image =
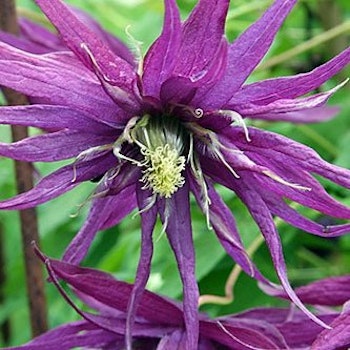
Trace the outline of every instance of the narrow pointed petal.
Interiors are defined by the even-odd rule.
[[[350,345],[350,306],[348,302],[344,307],[344,309],[340,316],[337,317],[331,324],[332,330],[325,330],[320,334],[312,345],[311,350],[331,350],[348,349]]]
[[[232,322],[227,322],[220,320],[206,321],[202,321],[200,324],[200,329],[201,333],[205,334],[207,338],[217,342],[217,343],[228,346],[229,349],[266,349],[273,350],[282,349],[272,339],[277,336],[271,337],[271,333],[267,335],[266,325],[260,324],[261,329],[264,325],[265,327],[264,332],[259,329],[254,329],[253,322],[248,323],[236,321]]]
[[[249,132],[252,142],[247,142],[242,134],[233,129],[229,131],[230,137],[234,139],[237,146],[240,149],[250,158],[254,161],[261,163],[281,177],[291,183],[301,185],[312,190],[302,190],[281,184],[267,177],[265,181],[261,177],[258,181],[266,182],[263,186],[265,191],[271,191],[276,193],[283,197],[289,198],[304,205],[331,216],[344,219],[350,218],[350,209],[332,198],[324,189],[322,185],[309,173],[314,173],[322,176],[346,188],[350,188],[350,171],[330,164],[320,158],[320,157],[314,150],[285,137],[276,134],[271,132],[263,131],[253,128],[249,128]]]
[[[194,96],[197,90],[196,84],[193,83],[189,78],[183,77],[171,77],[162,84],[160,92],[160,98],[163,103],[172,103],[185,105],[190,103]]]
[[[292,289],[288,280],[285,262],[283,255],[281,241],[273,221],[271,214],[262,198],[259,195],[251,186],[245,184],[241,178],[235,187],[235,191],[237,194],[247,206],[249,211],[260,229],[264,237],[270,252],[276,272],[283,287],[291,300],[312,320],[319,325],[325,328],[329,328],[329,326],[324,323],[308,310]]]
[[[272,213],[276,215],[293,226],[298,228],[304,231],[323,237],[328,238],[340,236],[350,232],[350,224],[332,225],[322,225],[309,219],[305,217],[299,213],[294,209],[288,205],[282,197],[270,192],[264,191],[258,189],[259,193],[262,197]]]
[[[249,104],[242,107],[237,106],[238,108],[231,106],[229,108],[236,111],[244,117],[249,118],[277,121],[281,120],[293,122],[311,123],[324,121],[334,116],[340,109],[336,107],[324,107],[330,97],[343,86],[344,86],[347,81],[328,91],[303,98],[295,99],[280,99],[265,105],[257,105]]]
[[[215,109],[227,104],[234,95],[241,87],[251,73],[267,52],[278,30],[286,17],[295,5],[296,0],[276,0],[272,6],[265,12],[261,18],[252,25],[231,44],[229,48],[227,66],[223,77],[209,92],[206,96],[206,100],[201,107],[207,109]]]
[[[284,340],[284,345],[280,346],[279,349],[310,349],[310,346],[323,329],[294,307],[290,308],[266,308],[261,308],[253,309],[234,315],[234,319],[245,321],[249,324],[251,323],[255,324],[260,321],[266,322],[268,326],[274,325]],[[323,321],[329,324],[337,317],[337,313],[327,310],[324,312],[320,312],[318,315]],[[233,317],[227,317],[231,320]]]
[[[58,350],[70,350],[79,347],[93,347],[106,349],[103,347],[112,342],[116,345],[121,343],[121,336],[105,331],[89,322],[85,321],[77,321],[60,326],[36,338],[27,344],[9,348],[1,348],[4,350],[8,349],[13,350],[39,350],[43,349]]]
[[[174,350],[183,349],[184,347],[185,339],[185,335],[183,331],[178,331],[178,330],[168,335],[164,336],[159,343],[157,347],[157,350]]]
[[[83,112],[64,106],[56,105],[29,105],[27,106],[14,106],[8,107],[4,106],[0,108],[0,124],[18,125],[35,127],[43,129],[51,129],[49,130],[64,129],[77,130],[83,132],[96,133],[111,132],[111,127]]]
[[[96,35],[100,38],[106,43],[107,43],[112,52],[127,62],[134,67],[135,65],[135,58],[130,49],[120,40],[115,36],[104,30],[98,22],[87,13],[77,8],[70,8],[74,14],[78,17],[78,19],[82,22]]]
[[[326,106],[324,107],[317,107],[305,110],[300,110],[284,112],[277,112],[259,113],[249,116],[249,118],[254,119],[260,119],[274,122],[281,121],[306,124],[311,123],[318,123],[327,121],[335,117],[339,112],[339,107],[333,106]]]
[[[203,90],[207,90],[208,86],[212,85],[218,80],[221,75],[226,62],[227,43],[224,38],[213,56],[217,59],[210,61],[203,71],[195,75],[189,77],[177,76],[173,76],[168,79],[162,84],[160,97],[161,97],[162,102],[171,102],[176,104],[201,106],[201,102],[203,98]],[[198,89],[205,86],[205,89]]]
[[[330,165],[322,160],[313,150],[299,144],[295,143],[295,151],[290,145],[293,141],[274,134],[266,136],[267,132],[262,132],[249,127],[249,134],[252,138],[252,142],[247,142],[243,131],[236,128],[232,128],[225,136],[221,136],[220,140],[227,150],[223,153],[228,164],[242,177],[252,177],[252,185],[261,196],[271,212],[297,227],[314,234],[325,237],[334,237],[345,234],[349,231],[350,224],[323,226],[304,217],[285,203],[284,198],[287,198],[325,214],[339,218],[346,219],[350,217],[350,208],[340,203],[330,196],[319,183],[308,172],[321,173],[322,168],[331,167],[333,172],[340,171],[337,175],[331,177],[332,173],[324,171],[324,175],[334,181],[344,180],[349,181],[350,172],[344,169]],[[214,180],[232,189],[232,174],[226,169],[221,169],[218,162],[206,159],[202,166],[206,173],[210,175]],[[313,157],[321,161],[318,166],[311,169],[309,164],[313,162]],[[273,142],[274,135],[284,141],[284,145]],[[268,172],[272,172],[286,182],[282,183],[272,175],[267,177]],[[236,145],[244,154],[237,153],[235,149]],[[304,165],[309,169],[302,169]],[[303,185],[305,189],[297,187]],[[253,136],[259,134],[260,138]]]
[[[162,213],[162,220],[164,225],[167,221],[166,231],[169,241],[176,258],[183,284],[183,293],[184,315],[186,331],[186,345],[184,349],[189,350],[198,348],[199,330],[198,309],[198,302],[199,294],[198,287],[195,276],[195,256],[192,237],[192,233],[190,213],[189,196],[189,191],[187,181],[184,186],[175,193],[170,200],[166,203]]]
[[[259,271],[248,255],[243,245],[241,238],[238,233],[235,220],[229,208],[225,204],[214,188],[211,183],[207,182],[208,189],[208,193],[211,203],[209,206],[209,216],[210,222],[214,229],[222,245],[235,262],[240,265],[247,274],[261,282],[272,285]],[[190,187],[196,198],[197,202],[204,212],[206,211],[203,205],[203,199],[202,201],[200,190],[196,184],[191,180]]]
[[[114,224],[117,224],[136,207],[136,202],[135,198],[134,187],[130,188],[127,188],[119,194],[95,199],[92,204],[87,218],[82,227],[71,242],[66,249],[62,259],[64,261],[73,264],[80,264],[86,255],[97,232],[102,229],[105,229],[105,223],[112,219]],[[123,206],[117,205],[122,202]]]
[[[259,82],[246,85],[233,97],[229,104],[249,102],[262,105],[270,103],[280,99],[292,99],[306,94],[317,88],[344,68],[350,61],[350,48],[348,48],[329,61],[309,72],[293,76],[270,79]]]
[[[115,135],[96,135],[89,133],[83,133],[79,131],[73,131],[61,130],[59,131],[27,138],[23,140],[9,144],[0,143],[0,155],[13,159],[31,162],[37,162],[41,161],[52,162],[77,157],[82,152],[92,147],[110,144],[115,141]]]
[[[296,288],[295,291],[299,298],[305,303],[316,305],[329,306],[341,306],[345,304],[350,298],[350,275],[331,277],[320,280],[315,281],[303,286]],[[285,293],[263,288],[263,290],[272,295],[285,298],[289,298]]]
[[[6,32],[0,31],[0,41],[7,44],[22,50],[29,52],[38,54],[47,53],[48,49],[30,41],[22,37],[17,36]]]
[[[51,31],[44,27],[40,25],[25,18],[19,18],[20,33],[21,37],[25,38],[29,43],[34,43],[40,47],[47,52],[50,52],[64,50],[66,49],[61,41],[57,35]],[[28,52],[34,52],[30,50]]]
[[[179,11],[175,0],[165,0],[165,15],[162,33],[147,52],[144,63],[143,79],[144,89],[144,94],[159,97],[161,85],[170,75],[176,62],[176,56],[180,44],[181,32],[181,23]]]
[[[123,113],[109,97],[105,92],[96,76],[79,63],[76,58],[67,52],[57,53],[53,53],[45,55],[32,55],[16,49],[0,42],[0,69],[2,73],[0,76],[0,84],[7,87],[12,88],[36,100],[35,102],[70,106],[75,109],[82,110],[95,116],[99,116],[103,119],[118,121],[118,115],[124,115]]]
[[[133,106],[137,111],[138,107],[138,92],[136,84],[137,78],[132,66],[124,60],[113,53],[106,44],[76,17],[64,3],[59,0],[36,0],[37,3],[59,32],[64,42],[89,69],[97,73],[100,77],[108,86],[115,87],[116,91],[113,97],[121,103]]]
[[[104,272],[88,268],[84,268],[57,260],[52,259],[42,256],[46,264],[57,277],[65,281],[75,290],[84,294],[88,295],[107,306],[126,313],[128,304],[129,297],[132,291],[133,285],[120,281],[115,280],[112,276]],[[157,324],[161,324],[178,326],[182,324],[183,320],[182,310],[175,304],[159,296],[148,291],[145,291],[142,297],[142,301],[139,306],[137,314],[138,316]]]
[[[152,238],[153,234],[153,230],[156,222],[158,212],[157,207],[154,205],[146,211],[141,213],[141,228],[142,232],[141,239],[141,250],[133,289],[129,299],[127,315],[125,336],[126,340],[126,346],[128,350],[132,350],[132,330],[135,319],[137,313],[137,309],[139,305],[147,283],[150,273],[152,256],[153,254],[153,242]],[[142,185],[140,184],[137,189],[137,195],[138,205],[141,211],[146,206],[150,193],[147,191],[141,189]]]
[[[34,188],[27,192],[18,195],[14,197],[0,202],[0,209],[15,210],[19,210],[34,207],[59,196],[75,187],[81,182],[91,180],[104,173],[114,165],[116,161],[114,155],[104,155],[106,156],[97,157],[88,161],[80,162],[63,167],[47,176],[42,179]]]
[[[182,76],[189,77],[193,82],[206,75],[207,69],[212,61],[218,49],[222,44],[222,39],[224,35],[224,30],[225,20],[229,4],[229,0],[200,0],[188,18],[183,25],[182,32],[182,39],[180,48],[177,54],[177,59],[174,74]]]
[[[309,319],[301,318],[300,315],[295,320],[291,319],[291,320],[286,319],[284,322],[277,326],[288,344],[290,349],[313,349],[312,344],[318,335],[322,332],[322,328]],[[319,318],[328,324],[332,322],[337,315],[334,313],[327,312],[319,315]],[[339,348],[336,350],[340,350]],[[329,350],[329,348],[326,349]]]
[[[176,64],[173,71],[173,75],[162,84],[161,95],[161,99],[167,102],[171,102],[179,104],[192,104],[201,106],[202,99],[205,91],[211,86],[217,82],[223,74],[226,63],[228,44],[224,34],[224,27],[229,1],[225,0],[221,1],[205,0],[201,0],[183,25],[181,36],[181,44],[178,50],[175,54]]]

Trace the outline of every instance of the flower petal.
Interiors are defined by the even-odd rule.
[[[317,88],[345,67],[350,62],[350,48],[349,47],[329,61],[309,72],[287,77],[283,77],[265,80],[260,82],[253,83],[245,86],[234,95],[229,104],[232,104],[248,102],[262,105],[270,103],[279,99],[292,99],[310,92]]]
[[[94,134],[100,134],[104,132],[110,132],[112,128],[95,118],[83,112],[65,106],[55,105],[29,105],[27,106],[14,106],[8,107],[4,106],[0,108],[0,124],[18,125],[35,127],[39,128],[52,130],[63,129],[78,130],[82,132],[88,132]]]
[[[133,54],[127,46],[120,40],[115,36],[111,34],[104,30],[101,26],[95,19],[85,12],[77,8],[71,8],[72,12],[77,16],[79,20],[85,24],[90,30],[104,42],[107,43],[112,52],[127,62],[132,66],[135,66],[135,58]]]
[[[220,242],[227,252],[233,259],[236,263],[240,265],[245,272],[252,277],[266,284],[271,284],[260,272],[247,254],[237,230],[235,219],[230,210],[225,204],[210,182],[207,181],[208,193],[211,203],[209,206],[209,218],[211,223]],[[199,205],[205,214],[205,209],[203,206],[203,202],[199,187],[192,181],[190,181],[191,190],[194,194]]]
[[[280,120],[305,123],[318,122],[326,120],[334,116],[339,109],[335,107],[323,107],[331,96],[347,82],[347,80],[329,91],[298,99],[280,99],[265,105],[250,104],[241,106],[230,106],[229,108],[236,111],[244,117],[248,118],[270,120],[276,121]]]
[[[325,330],[320,334],[312,345],[311,350],[329,350],[348,349],[350,345],[350,311],[349,304],[346,304],[343,311],[341,315],[336,318],[331,324],[332,330]]]
[[[122,346],[121,341],[122,337],[104,330],[87,321],[78,321],[76,322],[68,323],[51,330],[36,338],[27,344],[19,346],[1,349],[8,350],[39,350],[43,349],[58,350],[70,350],[78,347],[82,347],[106,349],[105,346],[112,342],[117,346]]]
[[[182,76],[189,77],[192,81],[196,81],[202,76],[206,74],[206,68],[213,60],[214,55],[219,47],[222,45],[222,39],[224,35],[224,30],[225,20],[229,4],[229,0],[200,0],[183,25],[181,45],[177,57],[176,66],[174,70],[174,74]]]
[[[63,50],[67,49],[65,47],[57,35],[46,28],[40,25],[25,18],[20,18],[19,20],[20,32],[20,36],[24,38],[28,43],[34,44],[41,48],[41,52],[50,52]],[[27,51],[35,53],[32,49]]]
[[[144,69],[142,78],[143,84],[144,94],[159,98],[161,84],[169,77],[176,62],[176,54],[180,45],[181,29],[181,23],[179,11],[175,0],[165,0],[165,15],[162,33],[147,52],[144,63]]]
[[[106,145],[114,142],[116,138],[115,135],[97,135],[89,133],[83,133],[79,131],[60,130],[60,131],[40,135],[27,138],[23,140],[9,144],[0,143],[0,155],[13,159],[31,162],[36,162],[43,161],[50,162],[67,159],[74,157],[78,157],[80,153],[87,150],[92,147]]]
[[[292,186],[284,185],[268,178],[257,180],[264,183],[263,187],[265,191],[271,191],[276,193],[283,197],[289,198],[304,205],[331,216],[344,219],[350,218],[350,208],[343,205],[331,197],[318,182],[309,173],[314,173],[320,175],[346,188],[350,188],[350,171],[330,164],[320,158],[318,154],[313,150],[288,138],[266,131],[262,131],[255,128],[249,128],[249,132],[252,142],[246,142],[243,134],[238,132],[232,128],[229,132],[231,138],[235,139],[235,144],[251,159],[269,168],[278,175],[289,182],[307,187],[312,190],[308,191],[297,189]]]
[[[82,162],[77,162],[73,164],[65,166],[45,177],[32,189],[29,191],[18,195],[14,197],[0,202],[0,209],[15,210],[19,210],[34,207],[59,196],[75,187],[81,182],[90,180],[102,174],[115,165],[116,161],[115,157],[112,155],[104,155]]]
[[[71,242],[66,249],[62,259],[64,261],[73,264],[79,264],[83,260],[87,253],[97,232],[100,230],[105,228],[105,223],[111,221],[115,225],[119,222],[136,207],[136,203],[134,189],[133,185],[132,188],[126,188],[118,194],[95,199],[92,204],[87,218],[82,227]],[[123,202],[122,206],[118,205]]]
[[[188,105],[195,95],[197,88],[195,84],[188,78],[182,77],[170,77],[162,84],[160,92],[160,98],[163,103],[170,103],[182,105]]]
[[[174,194],[169,201],[165,203],[165,208],[162,208],[161,217],[164,225],[166,225],[166,232],[171,246],[174,252],[183,284],[183,299],[184,315],[186,331],[186,344],[185,349],[196,349],[198,345],[199,334],[198,307],[199,292],[195,276],[195,256],[192,237],[192,233],[190,213],[189,196],[189,191],[187,181],[185,185]]]
[[[341,306],[347,302],[350,298],[350,275],[341,276],[331,277],[320,280],[315,281],[303,286],[296,288],[295,291],[299,298],[305,303],[316,305],[329,306]],[[264,291],[271,295],[285,298],[289,297],[284,293],[278,292],[275,290],[271,290],[268,288],[263,287]]]
[[[308,310],[292,289],[288,280],[285,263],[283,255],[281,242],[270,212],[266,204],[260,196],[246,180],[246,177],[244,182],[242,178],[234,182],[235,191],[236,193],[246,205],[248,209],[261,231],[264,237],[270,252],[276,272],[283,287],[291,300],[311,319],[316,323],[325,328],[329,328],[329,326],[324,323]]]
[[[252,25],[231,44],[229,48],[227,66],[223,78],[211,89],[210,89],[202,106],[205,109],[216,109],[221,107],[227,103],[240,88],[247,78],[264,56],[269,48],[278,30],[286,17],[292,9],[297,0],[276,0],[272,6],[263,14],[261,18]]]
[[[0,41],[7,44],[22,50],[33,53],[37,53],[38,54],[50,52],[47,48],[33,42],[29,41],[26,39],[13,34],[1,31],[0,32]]]
[[[185,339],[185,335],[183,331],[176,330],[176,331],[168,335],[166,335],[162,338],[157,347],[157,350],[171,350],[186,349],[185,344],[184,346]]]
[[[303,124],[324,122],[329,120],[335,117],[339,112],[339,108],[335,106],[326,106],[324,107],[317,107],[305,110],[300,110],[284,112],[275,112],[261,113],[254,115],[249,116],[249,118],[266,120],[275,122],[278,121],[284,121],[294,123],[301,123]]]
[[[253,329],[253,322],[247,323],[234,320],[234,321],[228,322],[217,320],[209,321],[200,321],[200,330],[201,334],[205,334],[206,338],[213,340],[220,344],[226,345],[231,349],[267,349],[271,350],[276,349],[283,349],[272,340],[276,336],[271,337],[271,333],[266,331],[266,329]],[[270,327],[270,332],[271,330],[273,327]]]
[[[84,268],[52,259],[51,260],[44,256],[42,257],[57,277],[63,280],[76,290],[90,296],[100,302],[107,306],[126,313],[128,304],[129,297],[132,291],[133,285],[120,281],[115,280],[111,275],[100,271],[88,268]],[[182,310],[175,304],[151,292],[145,291],[138,309],[137,315],[149,321],[157,324],[161,324],[178,326],[182,324],[183,320]]]
[[[319,236],[328,238],[340,236],[346,233],[350,232],[350,224],[332,225],[323,225],[313,221],[305,217],[299,213],[294,209],[288,205],[282,197],[276,194],[269,191],[263,191],[261,187],[257,189],[260,194],[269,208],[272,214],[276,215],[282,219],[286,222],[300,229],[305,231]]]
[[[36,2],[57,29],[62,37],[62,39],[66,44],[89,69],[97,73],[101,80],[105,82],[107,87],[113,88],[113,98],[123,105],[128,105],[132,108],[138,109],[138,90],[136,85],[137,77],[132,66],[124,60],[113,53],[106,44],[76,17],[62,1],[58,0],[36,0]]]
[[[125,332],[126,344],[127,350],[132,349],[132,330],[135,320],[136,314],[150,274],[152,256],[153,254],[153,242],[152,238],[153,234],[153,230],[156,222],[158,212],[156,207],[154,204],[151,208],[144,212],[141,212],[141,228],[142,232],[141,241],[141,251],[133,289],[129,299],[126,323],[126,330]],[[138,205],[141,211],[147,206],[147,201],[149,198],[150,192],[142,189],[142,185],[139,183],[137,190],[137,195]]]
[[[0,84],[14,89],[32,98],[34,97],[36,102],[69,106],[75,109],[82,110],[88,114],[90,113],[95,116],[99,116],[103,120],[114,121],[114,124],[118,122],[119,115],[123,116],[122,112],[105,92],[98,80],[94,75],[77,61],[75,57],[66,52],[43,55],[32,55],[11,47],[5,44],[0,42],[0,69],[2,73],[0,76]]]

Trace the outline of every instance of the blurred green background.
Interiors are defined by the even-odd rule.
[[[309,70],[338,53],[349,44],[350,32],[350,2],[346,0],[300,0],[282,27],[274,44],[260,68],[251,76],[250,81],[276,76],[293,74]],[[350,235],[336,239],[323,239],[301,232],[286,224],[278,223],[283,243],[291,283],[295,286],[323,277],[350,273]],[[0,236],[4,253],[4,269],[7,279],[3,286],[5,298],[0,307],[0,323],[9,322],[10,345],[20,344],[30,339],[30,334],[21,243],[17,212],[0,212]],[[72,0],[67,2],[91,13],[106,29],[127,41],[125,29],[130,24],[130,31],[134,38],[143,42],[144,53],[161,30],[164,3],[160,0]],[[334,120],[316,125],[295,125],[283,123],[254,122],[257,126],[281,133],[316,149],[324,158],[333,163],[350,169],[350,104],[348,83],[329,103],[341,106],[341,112]],[[48,256],[59,258],[83,222],[86,215],[88,204],[78,211],[79,204],[83,203],[93,189],[94,184],[84,184],[75,190],[38,208],[42,249]],[[99,234],[84,264],[110,272],[119,279],[132,282],[134,277],[139,255],[140,242],[139,219],[130,217],[120,225]],[[192,213],[197,262],[197,276],[202,294],[207,293],[223,295],[225,283],[234,263],[224,252],[213,233],[207,229],[203,215],[194,204]],[[178,276],[177,267],[165,235],[155,243],[152,275],[149,282],[149,289],[177,298],[181,298],[181,284]],[[235,312],[255,306],[280,305],[280,302],[264,295],[250,278],[241,273],[234,289],[235,301],[227,306],[207,305],[202,308],[213,316]],[[227,23],[227,37],[232,40],[258,17],[271,2],[266,0],[232,0]],[[235,216],[245,243],[248,247],[260,233],[244,207],[232,193],[220,188],[222,194]],[[53,286],[47,284],[49,322],[52,327],[77,318],[75,314],[59,295]],[[11,161],[0,158],[0,186],[1,200],[14,195],[14,178]],[[254,260],[267,276],[276,281],[270,257],[263,243],[254,255]],[[17,0],[19,14],[40,20],[44,19],[32,0]],[[350,206],[350,192],[324,181],[325,188],[334,196]],[[349,68],[324,85],[321,90],[331,88],[348,77],[350,72]],[[184,19],[197,1],[192,0],[177,0]],[[59,164],[38,164],[40,174],[46,174],[57,168]],[[9,141],[8,127],[0,126],[0,141]],[[301,210],[315,220],[325,220],[319,214],[310,210]],[[341,25],[343,33],[326,40],[332,33],[331,29]],[[3,335],[0,331],[0,346],[5,346]],[[161,229],[159,225],[155,231],[155,238],[159,236]]]

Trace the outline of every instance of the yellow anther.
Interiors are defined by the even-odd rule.
[[[178,189],[182,187],[185,182],[182,172],[185,168],[186,158],[178,153],[177,149],[172,149],[168,143],[163,146],[159,146],[154,149],[153,150],[145,147],[140,149],[144,157],[142,165],[144,167],[143,174],[141,181],[145,183],[145,188],[150,188],[154,193],[166,198],[170,198]]]

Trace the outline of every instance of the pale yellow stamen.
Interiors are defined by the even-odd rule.
[[[142,164],[144,167],[142,180],[145,184],[144,188],[150,188],[155,193],[166,198],[170,198],[178,189],[182,187],[185,182],[182,172],[185,168],[186,158],[178,154],[177,150],[170,148],[169,144],[165,144],[164,146],[157,146],[154,150],[147,148],[141,148],[141,152],[145,158]]]

